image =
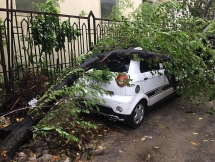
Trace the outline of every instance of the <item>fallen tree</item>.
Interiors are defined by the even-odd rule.
[[[37,106],[39,109],[38,108],[34,111],[30,111],[29,115],[27,115],[23,121],[19,123],[14,123],[11,125],[2,130],[2,131],[5,137],[6,136],[3,140],[0,145],[0,150],[1,152],[5,152],[8,157],[12,157],[17,149],[27,140],[31,138],[32,132],[31,134],[30,128],[35,125],[42,119],[43,115],[47,113],[58,101],[62,96],[58,95],[55,95],[54,91],[57,91],[61,89],[65,86],[71,86],[79,76],[79,72],[69,72],[65,78],[61,80],[58,84],[54,86],[48,91],[48,96],[47,94],[40,98],[42,99],[38,101]],[[124,57],[134,58],[132,57],[149,58],[155,58],[165,59],[169,60],[170,58],[167,56],[152,52],[148,52],[141,50],[127,49],[123,49],[121,50],[116,50],[109,52],[104,53],[100,55],[95,56],[88,61],[85,62],[77,67],[76,69],[82,69],[85,71],[87,71],[93,68],[104,61],[109,58],[116,59]],[[52,95],[54,94],[55,96]]]
[[[55,104],[58,100],[51,100],[47,101],[49,97],[49,96],[47,96],[37,103],[37,105],[40,105],[41,111],[42,112],[30,114],[26,116],[24,120],[18,124],[16,124],[16,127],[12,126],[13,127],[9,126],[6,130],[1,130],[6,133],[6,134],[3,135],[7,137],[0,143],[0,152],[6,152],[6,153],[8,157],[12,157],[17,149],[27,140],[31,138],[31,135],[30,128],[38,123],[38,122],[42,119],[37,117],[43,114],[43,113],[47,113]],[[64,86],[68,86],[72,85],[77,78],[78,74],[73,74],[68,76],[58,84],[52,88],[50,92],[50,97],[52,92],[60,89]],[[84,63],[77,67],[78,68],[82,68],[86,71],[92,68],[100,59],[99,57],[96,57]],[[61,96],[56,96],[57,99]],[[10,129],[12,128],[13,130]]]
[[[203,29],[210,24],[210,21],[190,16],[189,14],[177,19],[168,17],[167,13],[171,13],[172,9],[178,9],[179,5],[174,8],[174,3],[167,4],[167,8],[165,8],[165,3],[161,5],[155,4],[156,5],[146,4],[139,8],[136,13],[134,13],[132,18],[136,18],[133,24],[128,20],[117,28],[117,30],[114,28],[107,38],[100,42],[98,42],[98,46],[106,47],[108,49],[117,48],[126,48],[133,45],[137,45],[151,51],[157,51],[163,53],[168,53],[174,61],[174,66],[170,64],[166,66],[169,72],[175,74],[180,78],[187,77],[182,81],[189,86],[185,89],[188,99],[197,97],[205,99],[215,99],[214,90],[214,84],[211,84],[211,79],[214,80],[214,75],[213,71],[204,72],[210,68],[210,64],[214,64],[214,56],[207,63],[203,58],[207,58],[207,56],[214,55],[214,50],[211,50],[211,44],[205,46],[200,38],[204,39],[208,36],[214,33],[213,27],[214,23],[206,29],[211,29],[202,33]],[[24,119],[2,142],[0,145],[0,151],[6,151],[8,156],[12,156],[18,147],[27,139],[30,134],[30,127],[37,124],[41,118],[37,118],[40,114],[47,113],[55,104],[60,96],[56,96],[53,100],[52,92],[59,90],[64,86],[71,86],[78,77],[78,74],[74,73],[74,74],[69,75],[49,91],[50,95],[43,98],[38,104],[42,111],[31,114]],[[90,60],[77,67],[87,71],[94,67],[94,66],[108,57],[113,56],[112,51],[103,55],[94,57]],[[202,48],[198,55],[196,54],[196,50]],[[120,38],[118,37],[120,32]]]

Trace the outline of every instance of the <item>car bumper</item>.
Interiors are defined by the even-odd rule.
[[[101,112],[104,112],[110,114],[114,114],[129,115],[131,114],[130,109],[131,105],[135,98],[135,96],[123,96],[115,95],[111,96],[107,95],[102,95],[104,96],[99,96],[96,98],[100,100],[100,104],[99,102],[98,104],[101,109]],[[87,98],[89,99],[93,98],[90,94]]]

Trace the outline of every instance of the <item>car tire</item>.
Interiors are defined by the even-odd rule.
[[[146,105],[144,101],[141,101],[137,103],[132,112],[131,115],[129,115],[127,122],[127,124],[131,127],[135,129],[136,128],[137,128],[142,124],[145,113],[146,107]]]

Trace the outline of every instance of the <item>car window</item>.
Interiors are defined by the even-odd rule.
[[[115,72],[128,72],[130,64],[130,59],[126,58],[122,58],[118,59],[113,59],[109,60],[111,59],[105,61],[103,65],[103,67],[108,68],[110,71]],[[100,66],[99,68],[101,68]],[[97,68],[98,70],[98,67]]]
[[[110,71],[115,72],[127,72],[129,69],[130,64],[130,60],[128,59],[123,58],[125,59],[117,59],[116,61],[116,59],[108,61],[106,64],[106,66]]]
[[[147,61],[143,60],[145,61],[140,61],[140,69],[141,73],[154,70],[159,70],[161,66],[157,63],[151,61]]]

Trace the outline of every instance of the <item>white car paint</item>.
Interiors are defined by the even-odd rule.
[[[159,101],[164,98],[173,93],[174,93],[174,89],[171,87],[169,82],[164,72],[163,66],[161,63],[159,67],[162,69],[140,73],[140,61],[137,61],[131,60],[129,69],[127,73],[130,79],[132,79],[132,80],[130,84],[133,84],[132,88],[127,86],[123,87],[119,87],[116,82],[115,80],[110,81],[110,84],[103,83],[101,84],[102,88],[103,88],[109,91],[113,92],[113,96],[107,95],[98,96],[98,98],[101,102],[97,104],[105,107],[110,108],[115,112],[115,113],[125,115],[131,115],[132,112],[135,106],[139,101],[143,99],[147,102],[147,106],[151,106]],[[138,94],[135,91],[136,86],[140,86],[140,90]],[[122,108],[122,112],[118,111],[117,111],[116,107],[118,107],[118,106]],[[89,99],[94,97],[93,96],[89,94],[87,98]],[[168,88],[163,90],[161,89],[166,87],[164,86],[169,86]],[[103,104],[102,100],[106,101]],[[150,94],[154,93],[154,95]],[[143,79],[148,78],[145,80]]]

